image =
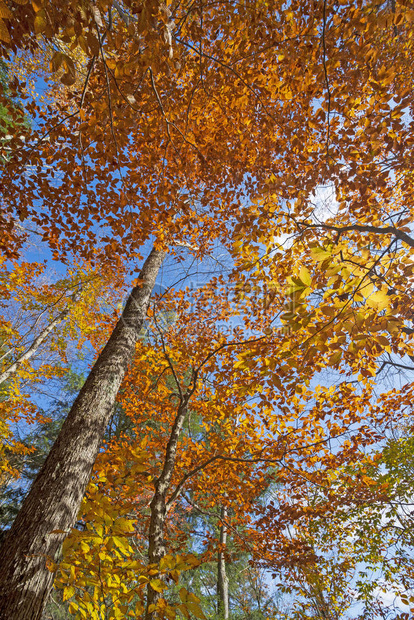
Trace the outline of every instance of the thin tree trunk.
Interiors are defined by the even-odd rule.
[[[35,339],[29,346],[24,353],[21,354],[18,359],[7,367],[0,375],[0,385],[7,381],[18,369],[22,363],[29,360],[36,352],[56,326],[65,319],[69,312],[69,308],[65,308]]]
[[[154,496],[150,505],[151,513],[149,529],[149,548],[148,555],[150,563],[158,564],[165,554],[164,534],[165,522],[167,511],[167,506],[166,495],[170,485],[176,458],[177,446],[187,411],[188,401],[193,391],[187,393],[182,397],[167,445],[163,470],[155,485],[155,489]],[[154,608],[162,594],[148,585],[146,611],[145,616],[146,620],[150,620],[153,616]]]
[[[228,620],[229,616],[229,598],[228,579],[226,571],[226,562],[223,548],[227,542],[227,528],[226,524],[227,514],[227,510],[224,504],[221,508],[220,543],[220,550],[218,554],[218,569],[217,592],[218,601],[217,602],[218,612],[220,619]]]
[[[21,509],[0,550],[0,620],[39,620],[45,603],[53,583],[53,576],[46,566],[46,558],[56,556],[64,539],[76,520],[87,483],[115,402],[116,396],[134,352],[147,311],[151,294],[159,270],[165,256],[164,252],[153,249],[146,260],[139,276],[140,282],[131,292],[123,312],[108,342],[99,356],[63,425],[59,435],[23,504]]]

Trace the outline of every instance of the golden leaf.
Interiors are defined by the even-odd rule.
[[[3,20],[1,18],[0,21],[0,40],[5,42],[8,43],[11,41],[9,33],[7,28]]]
[[[40,34],[44,32],[46,29],[47,25],[47,21],[46,14],[44,10],[39,10],[36,15],[34,22],[34,29],[36,34]]]
[[[0,18],[3,19],[10,19],[12,16],[12,14],[8,7],[0,0]]]
[[[198,603],[192,602],[187,602],[186,604],[188,608],[196,617],[201,619],[202,620],[206,620],[206,617]]]
[[[384,309],[388,306],[390,302],[390,298],[385,291],[378,291],[372,294],[366,301],[366,304],[370,307],[374,308],[378,311]]]
[[[64,602],[71,598],[75,593],[75,588],[72,586],[68,586],[70,587],[65,587],[63,591],[63,600]]]
[[[311,276],[308,270],[305,266],[302,266],[299,273],[299,277],[302,282],[307,286],[310,286],[311,284]]]
[[[160,579],[154,579],[150,581],[150,584],[153,590],[160,592],[166,588],[168,586]]]

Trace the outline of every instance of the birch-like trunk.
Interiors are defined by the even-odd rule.
[[[63,425],[60,433],[20,510],[0,549],[0,620],[39,620],[45,603],[53,583],[53,576],[46,566],[46,558],[56,556],[64,539],[76,520],[80,506],[118,391],[134,352],[147,311],[154,284],[165,254],[153,248],[146,260],[139,276],[140,282],[131,292],[123,312],[108,342],[99,356]],[[53,533],[58,530],[65,533]]]
[[[217,602],[218,614],[220,619],[228,620],[229,616],[229,596],[228,579],[226,571],[226,564],[225,555],[223,549],[227,542],[227,528],[226,524],[227,514],[227,510],[225,506],[221,506],[220,544],[220,550],[218,554],[218,568],[217,591]]]
[[[57,325],[65,319],[69,312],[69,308],[65,308],[56,318],[52,320],[50,324],[40,333],[20,356],[2,372],[0,374],[0,386],[8,380],[12,375],[16,373],[20,366],[31,358],[38,350],[41,345],[47,338]]]

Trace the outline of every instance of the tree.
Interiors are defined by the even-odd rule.
[[[326,598],[337,598],[328,608],[344,613],[346,606],[359,601],[352,617],[363,618],[377,618],[380,613],[399,618],[401,604],[411,612],[412,568],[410,557],[413,543],[413,526],[410,507],[412,500],[409,472],[412,466],[411,447],[411,431],[406,432],[403,424],[398,433],[394,428],[393,434],[378,451],[375,459],[364,459],[354,467],[337,472],[333,485],[348,491],[348,508],[328,512],[321,518],[308,525],[305,536],[308,542],[313,541],[318,560],[312,568],[314,578],[318,578]],[[312,578],[307,580],[308,587],[316,584]],[[361,486],[365,487],[365,494],[361,494]],[[324,502],[319,492],[318,502]],[[300,565],[294,571],[301,571]]]
[[[0,608],[4,617],[40,617],[46,594],[51,587],[52,577],[45,564],[45,556],[54,557],[68,531],[74,522],[107,424],[113,409],[115,398],[133,352],[145,317],[152,289],[164,256],[162,251],[153,249],[143,267],[140,274],[141,284],[134,288],[111,337],[95,364],[64,423],[57,439],[3,543],[3,579]]]
[[[105,542],[99,542],[98,549],[89,538],[87,550],[64,561],[69,580],[63,580],[74,596],[79,579],[80,589],[75,605],[81,605],[84,599],[85,575],[91,575],[90,583],[94,583],[103,570],[113,535],[101,511],[111,519],[117,514],[131,513],[131,498],[135,498],[135,506],[149,507],[149,512],[137,512],[138,524],[150,520],[149,530],[138,525],[143,540],[139,564],[141,580],[150,581],[141,557],[150,552],[149,566],[157,573],[157,564],[163,565],[163,575],[168,564],[183,544],[179,521],[173,508],[181,496],[191,506],[208,513],[221,502],[229,503],[235,513],[232,517],[232,528],[241,523],[251,536],[253,515],[264,508],[256,499],[259,492],[268,486],[270,480],[289,476],[293,465],[296,487],[309,458],[322,457],[332,466],[329,444],[336,432],[322,436],[323,424],[307,427],[305,418],[298,434],[280,432],[287,420],[287,408],[277,414],[270,399],[280,399],[279,390],[267,391],[265,401],[252,406],[241,396],[246,389],[257,391],[263,366],[246,378],[244,364],[237,361],[242,342],[225,340],[224,315],[231,326],[232,312],[239,312],[223,296],[211,298],[211,289],[198,290],[191,312],[184,297],[173,325],[164,333],[154,326],[158,347],[150,340],[138,348],[135,366],[128,376],[120,395],[124,411],[136,423],[130,438],[124,437],[105,454],[105,471],[96,474],[94,495],[98,504],[86,514],[98,516],[98,526],[95,517],[87,516],[85,521],[98,532],[105,522]],[[106,595],[113,601],[108,607],[108,614],[114,613],[119,600],[124,607],[128,593],[118,595],[123,579],[117,585],[108,585],[88,599],[87,606],[102,605]],[[165,608],[167,585],[158,577],[147,599],[148,616],[156,610],[161,613]],[[183,413],[179,396],[194,386],[194,372],[199,375],[200,385]],[[145,436],[145,465],[135,457],[131,447],[136,439]],[[183,435],[183,421],[191,415],[196,423],[194,434]],[[116,487],[111,489],[107,467],[109,463]],[[344,399],[340,393],[336,398],[339,413]],[[163,301],[168,307],[176,298],[172,291],[172,298]],[[101,559],[91,555],[91,548],[102,554]],[[92,607],[82,607],[83,613],[91,614]],[[69,572],[69,563],[75,568],[75,576]],[[348,450],[347,459],[353,458],[355,452]],[[226,383],[219,378],[220,371],[226,376]],[[340,463],[345,455],[339,454],[335,457]],[[216,324],[216,316],[221,317],[219,330]],[[168,614],[175,613],[169,601]],[[233,336],[233,328],[229,328],[228,336]],[[299,418],[294,408],[292,418]],[[74,540],[79,540],[79,534],[75,531]],[[263,419],[263,425],[258,425],[257,419]],[[361,433],[361,442],[368,439]],[[160,482],[164,485],[160,494],[159,487]],[[108,506],[108,494],[113,498]],[[293,403],[299,408],[299,399]],[[327,397],[322,393],[321,402]],[[186,498],[190,489],[191,499]]]
[[[27,106],[38,125],[12,134],[4,167],[4,204],[12,215],[2,217],[3,245],[7,257],[18,256],[25,233],[15,222],[30,220],[41,229],[56,257],[67,259],[69,250],[116,266],[123,261],[133,261],[149,239],[155,238],[155,247],[141,275],[145,285],[133,289],[141,305],[125,351],[119,349],[130,326],[119,323],[86,384],[16,523],[27,521],[26,535],[37,545],[29,526],[36,519],[43,536],[60,528],[63,532],[73,523],[118,389],[135,348],[155,274],[165,248],[184,244],[201,259],[217,240],[228,249],[236,267],[230,281],[237,286],[236,302],[244,312],[244,328],[253,338],[233,338],[235,354],[223,355],[214,370],[215,400],[221,398],[226,412],[250,395],[256,399],[245,427],[250,431],[259,418],[272,430],[250,453],[256,460],[281,461],[279,480],[299,494],[301,478],[311,476],[314,483],[328,483],[332,470],[356,463],[359,447],[381,440],[372,428],[384,414],[375,404],[374,378],[384,352],[413,356],[411,339],[406,330],[411,315],[407,282],[412,276],[410,223],[412,219],[412,142],[403,115],[412,105],[412,11],[403,1],[397,4],[330,2],[311,4],[299,0],[289,5],[215,3],[211,5],[104,3],[61,6],[52,1],[36,7],[15,3],[2,11],[1,39],[26,55],[39,49],[36,33],[52,44],[59,39],[83,50],[89,60],[82,90],[75,85],[78,67],[70,56],[57,50],[50,69],[61,72],[67,95],[60,104],[30,102]],[[65,482],[69,495],[73,491],[70,514],[45,524],[40,504],[51,496],[57,507],[52,464],[69,465],[78,448],[70,446],[87,438],[86,428],[94,439],[83,468],[75,467]],[[309,388],[311,378],[328,366],[343,376],[336,392]],[[110,377],[97,374],[113,347],[118,347],[120,369],[108,395],[104,392]],[[321,183],[334,187],[338,211],[328,216],[314,200]],[[32,617],[37,617],[52,578],[38,560],[41,586],[33,593]],[[12,548],[25,546],[17,524],[9,535],[7,562],[12,565]],[[269,291],[264,305],[242,289],[247,280],[256,290]],[[102,409],[87,398],[92,385],[108,397]],[[19,618],[32,604],[26,597],[28,582],[19,595]],[[32,552],[53,555],[65,534],[58,533],[55,543]],[[291,248],[274,246],[281,234],[293,237]],[[70,421],[83,401],[86,405],[76,430]],[[13,96],[25,96],[22,85],[15,80],[9,85]],[[248,490],[248,464],[241,466]],[[320,472],[311,467],[318,459],[324,464]],[[340,447],[329,450],[329,442],[335,440]],[[285,331],[271,333],[275,325]],[[235,434],[233,447],[242,439]]]
[[[224,549],[219,551],[218,556],[218,574],[217,585],[218,613],[220,617],[223,616],[224,620],[228,620],[229,616],[229,588]],[[225,548],[227,541],[227,526],[226,522],[227,518],[227,511],[225,506],[222,506],[220,513],[221,520],[220,529],[220,544]]]
[[[47,384],[54,380],[58,381],[70,366],[73,347],[82,347],[86,340],[91,339],[95,330],[101,333],[108,321],[108,313],[99,311],[101,302],[105,297],[109,303],[114,294],[118,296],[121,289],[115,277],[101,274],[87,265],[76,265],[59,276],[48,274],[44,264],[36,262],[24,262],[9,264],[3,261],[0,267],[0,283],[2,294],[0,329],[0,336],[2,344],[0,357],[1,425],[2,447],[0,468],[6,480],[15,477],[15,467],[10,463],[28,450],[19,439],[14,438],[10,427],[23,419],[29,424],[44,421],[44,408],[47,395]],[[39,407],[39,397],[43,402]]]

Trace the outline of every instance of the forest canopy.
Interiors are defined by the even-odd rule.
[[[414,613],[413,518],[414,286],[414,163],[413,4],[407,0],[240,0],[98,0],[61,3],[54,0],[0,0],[0,254],[0,620],[98,619],[304,620],[409,619]]]

